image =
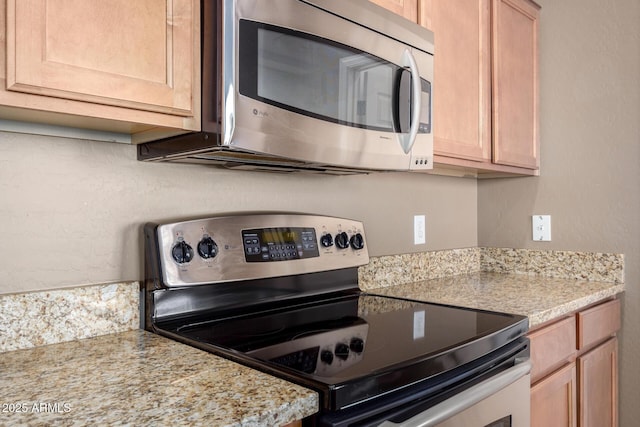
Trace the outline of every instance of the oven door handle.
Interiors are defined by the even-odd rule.
[[[477,404],[479,402],[503,389],[529,373],[531,369],[531,363],[528,359],[511,368],[461,392],[450,398],[400,423],[396,423],[388,421],[383,422],[379,427],[429,427],[434,426]]]

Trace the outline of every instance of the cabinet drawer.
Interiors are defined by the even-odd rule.
[[[621,325],[620,312],[620,300],[613,300],[580,312],[576,314],[578,333],[577,348],[581,350],[606,339],[614,334],[620,329]]]
[[[574,359],[576,354],[576,322],[575,317],[570,317],[535,331],[529,334],[531,345],[531,358],[532,364],[531,381],[534,383],[562,365]]]

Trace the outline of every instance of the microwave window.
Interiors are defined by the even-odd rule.
[[[410,110],[410,92],[404,93],[404,85],[400,84],[401,76],[407,72],[404,68],[367,53],[324,39],[299,32],[250,21],[242,20],[240,24],[240,93],[269,104],[311,117],[351,126],[393,132],[404,131],[408,126],[408,115],[400,112]],[[426,121],[421,116],[421,124]],[[426,116],[431,116],[427,109]]]

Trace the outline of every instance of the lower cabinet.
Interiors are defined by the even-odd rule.
[[[577,418],[576,403],[576,391],[577,387],[576,370],[575,362],[572,362],[532,386],[531,391],[531,426],[561,427],[566,426],[576,426]]]
[[[618,426],[617,413],[617,393],[618,377],[617,373],[618,345],[618,340],[614,337],[603,344],[588,352],[578,358],[578,381],[580,385],[578,402],[579,420],[579,425],[583,427]]]
[[[618,345],[616,333],[620,328],[620,301],[616,299],[603,302],[546,326],[532,330],[529,335],[531,342],[532,375],[531,400],[531,427],[618,427],[617,409],[618,403]]]

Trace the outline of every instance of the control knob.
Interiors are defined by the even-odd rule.
[[[197,248],[199,254],[202,258],[207,259],[214,258],[218,253],[218,247],[215,241],[209,236],[205,236],[198,244]]]
[[[335,237],[335,242],[338,248],[343,249],[344,249],[348,248],[350,244],[349,239],[349,238],[346,232],[340,232],[342,233],[338,233]]]
[[[334,359],[334,355],[333,354],[330,350],[323,350],[320,355],[320,360],[328,365],[331,365]]]
[[[331,235],[332,234],[326,234],[322,235],[320,239],[320,242],[323,247],[329,247],[333,246],[333,239]]]
[[[334,352],[337,357],[343,360],[347,359],[349,355],[349,348],[346,344],[342,343],[337,343],[339,344],[336,344]]]
[[[194,254],[193,248],[188,244],[182,240],[174,245],[172,249],[172,258],[179,264],[189,263],[192,259]]]
[[[364,248],[364,241],[363,237],[361,233],[356,233],[351,237],[350,242],[351,245],[354,250],[360,250]]]
[[[364,342],[361,338],[355,337],[351,339],[350,343],[350,347],[351,351],[352,351],[359,354],[363,352],[364,348]]]

